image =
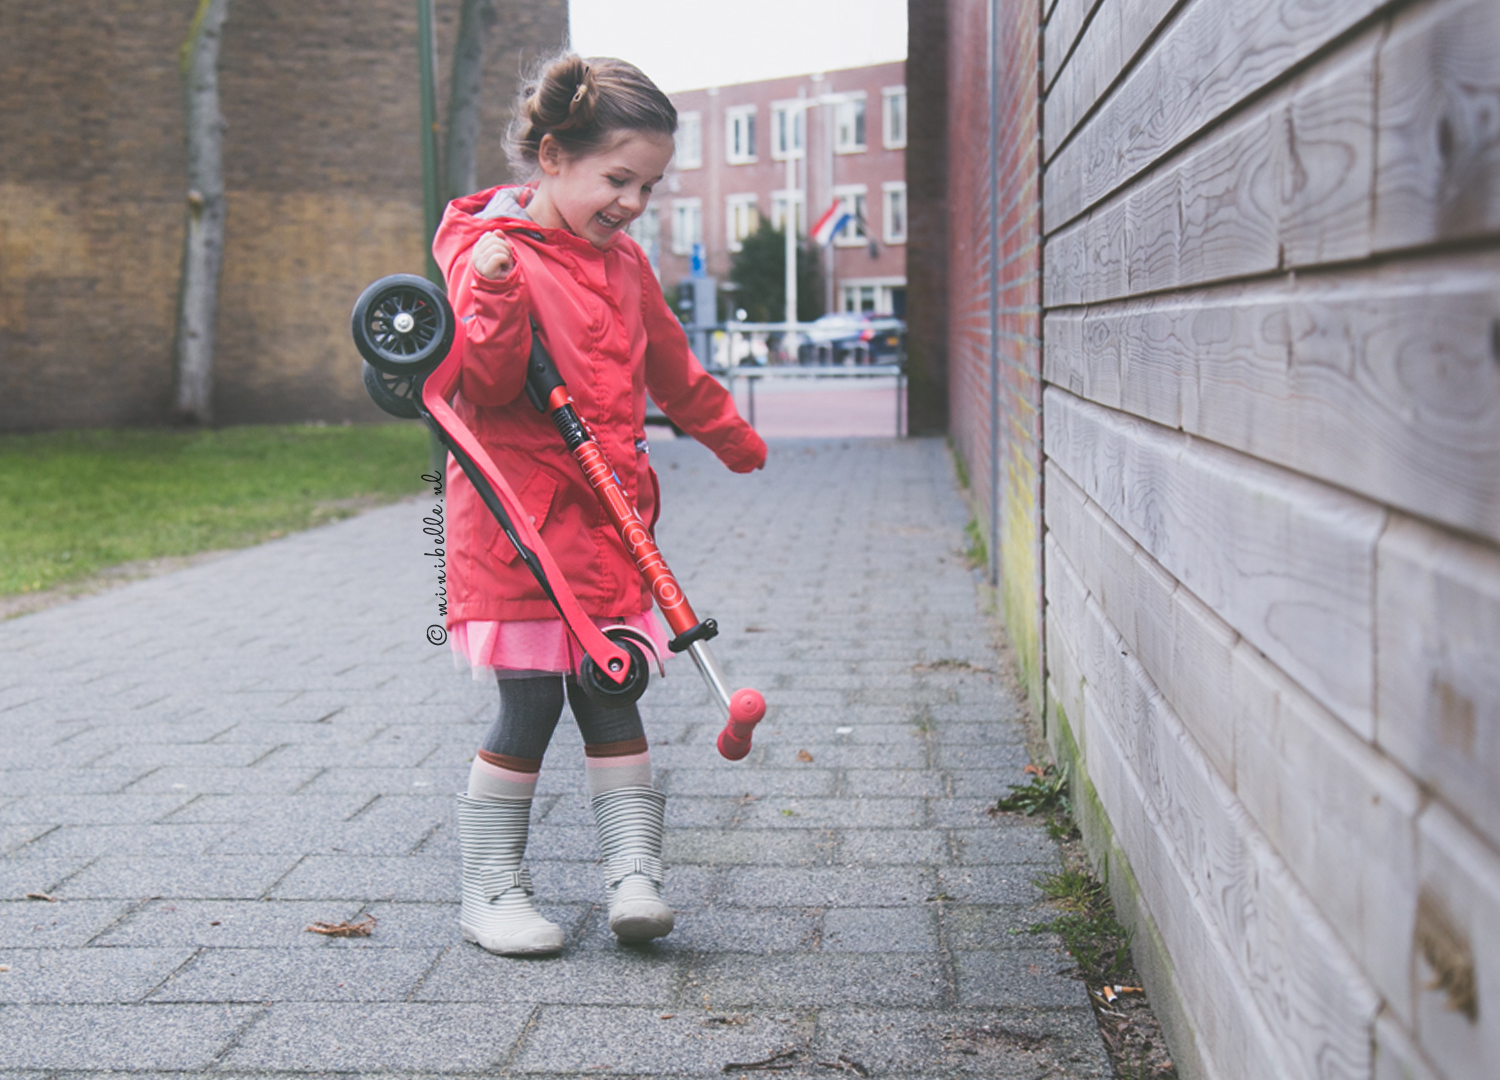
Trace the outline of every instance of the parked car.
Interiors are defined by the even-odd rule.
[[[805,365],[844,365],[898,363],[905,358],[905,323],[901,319],[857,313],[830,313],[815,320],[803,334],[805,340],[798,348],[798,363]]]

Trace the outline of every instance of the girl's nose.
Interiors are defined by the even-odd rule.
[[[638,191],[629,191],[621,194],[617,201],[622,208],[633,215],[637,214],[644,208],[645,196]]]

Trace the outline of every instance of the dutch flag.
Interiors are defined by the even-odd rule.
[[[834,238],[853,218],[840,201],[836,200],[814,226],[811,234],[813,239],[822,246],[828,246]]]

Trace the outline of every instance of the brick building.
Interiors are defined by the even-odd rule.
[[[809,206],[814,223],[836,199],[863,221],[844,230],[824,252],[825,307],[840,310],[905,314],[905,250],[908,232],[905,162],[907,127],[904,61],[865,67],[673,93],[680,120],[675,163],[634,232],[655,258],[662,283],[669,289],[690,275],[693,244],[703,243],[707,274],[727,280],[731,255],[764,218],[780,228],[792,206],[799,231],[806,233]],[[788,158],[793,159],[796,182],[788,185]]]
[[[184,211],[183,111],[177,63],[197,0],[90,0],[48,5],[0,2],[0,318],[0,431],[163,423],[171,416],[174,326]],[[227,219],[215,365],[214,415],[221,423],[381,418],[365,393],[348,329],[349,308],[363,284],[387,272],[421,271],[424,261],[416,8],[409,0],[310,0],[294,5],[236,0],[227,23],[220,56]],[[479,164],[481,184],[508,179],[499,137],[508,120],[520,62],[557,49],[566,36],[566,0],[497,0],[499,27],[489,38]],[[459,9],[457,0],[435,3],[440,117]]]

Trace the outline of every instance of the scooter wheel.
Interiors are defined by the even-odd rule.
[[[351,317],[352,336],[362,357],[380,371],[390,375],[425,376],[438,366],[448,353],[455,335],[455,318],[444,293],[425,278],[403,274],[382,278],[367,287],[356,302]]]
[[[420,381],[411,375],[391,375],[383,372],[367,362],[363,362],[362,367],[364,386],[375,404],[388,414],[403,419],[417,419],[420,415],[416,399],[420,389]]]
[[[612,708],[622,708],[636,702],[645,691],[649,680],[649,664],[641,648],[628,638],[621,638],[611,634],[612,640],[630,656],[627,676],[623,683],[617,683],[602,671],[591,657],[585,656],[579,672],[579,683],[587,695],[599,705]]]

